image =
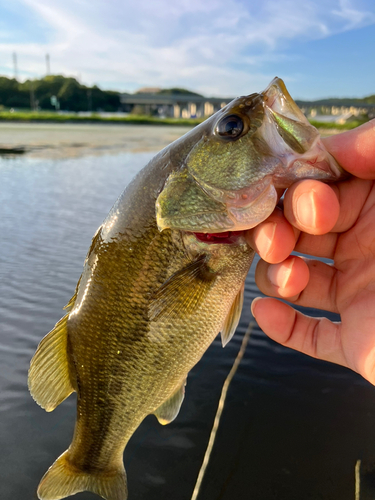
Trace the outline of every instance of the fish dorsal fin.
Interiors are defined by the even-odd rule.
[[[226,318],[222,329],[221,334],[222,343],[223,347],[230,341],[233,336],[238,325],[242,310],[244,297],[244,284],[237,294],[233,303]]]
[[[73,308],[77,297],[77,290],[63,309],[69,313]]]
[[[186,379],[185,379],[182,385],[175,391],[173,395],[164,402],[154,413],[158,420],[162,425],[168,424],[174,420],[177,416],[184,398],[185,393]]]
[[[81,281],[82,275],[81,275],[77,283],[75,291],[73,295],[69,301],[63,309],[69,313],[74,307],[77,296],[79,286]]]
[[[207,265],[205,256],[201,256],[182,269],[173,274],[157,291],[151,301],[149,308],[149,317],[151,321],[162,316],[178,316],[183,315],[190,316],[202,302],[211,288],[216,279],[216,273],[212,272]]]
[[[74,380],[73,373],[73,369],[68,359],[67,344],[67,325],[68,315],[65,315],[55,326],[53,330],[42,339],[31,361],[28,382],[30,392],[35,401],[43,408],[47,411],[52,411],[75,390],[72,380]]]

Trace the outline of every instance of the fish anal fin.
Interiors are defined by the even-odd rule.
[[[221,334],[222,343],[223,347],[230,341],[234,334],[238,325],[242,310],[244,297],[244,284],[237,294],[234,300],[226,318],[222,329]]]
[[[70,453],[68,449],[56,460],[43,477],[39,485],[37,493],[40,500],[58,500],[82,491],[90,491],[99,495],[107,500],[127,500],[127,483],[125,470],[122,463],[114,470],[103,471],[92,473],[85,472],[80,470],[70,463],[69,457]]]
[[[200,256],[194,261],[190,263],[182,269],[175,273],[158,289],[150,303],[149,310],[149,318],[151,321],[156,319],[160,316],[171,316],[178,317],[182,315],[186,316],[190,316],[202,302],[211,288],[216,278],[216,273],[210,271],[206,262],[205,256]]]
[[[169,424],[171,422],[176,418],[178,414],[184,398],[185,392],[186,378],[182,385],[175,391],[173,395],[164,402],[154,413],[160,423],[163,425]]]
[[[73,383],[75,379],[72,365],[68,358],[67,343],[68,345],[67,332],[67,325],[68,315],[66,315],[55,325],[54,329],[45,336],[40,343],[31,361],[29,371],[28,384],[31,395],[38,404],[47,411],[52,411],[75,390]]]

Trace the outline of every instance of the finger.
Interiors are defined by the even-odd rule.
[[[308,284],[309,280],[309,270],[307,265],[302,258],[291,256],[281,263],[275,264],[269,264],[262,260],[258,262],[255,273],[255,278],[257,285],[264,294],[272,296],[289,299],[299,295]]]
[[[296,311],[290,306],[277,300],[268,298],[256,298],[252,303],[252,312],[260,327],[270,338],[283,345],[304,353],[310,356],[339,364],[344,366],[348,366],[341,346],[341,324],[334,323],[325,318],[313,318]]]
[[[340,206],[340,214],[338,220],[333,229],[336,232],[343,232],[349,230],[356,222],[371,192],[374,182],[356,178],[354,178],[338,183],[334,188],[337,194]]]
[[[281,209],[277,206],[274,211],[268,219],[251,230],[247,231],[246,236],[247,240],[252,248],[266,261],[272,263],[280,262],[286,259],[293,250],[296,242],[296,236],[294,230],[285,218]]]
[[[286,193],[284,199],[284,213],[287,220],[294,226],[300,230],[314,235],[325,234],[332,230],[336,223],[339,217],[340,209],[339,201],[336,192],[329,186],[321,182],[313,180],[306,180],[295,183]]]
[[[321,309],[333,312],[338,312],[336,301],[336,269],[332,266],[316,260],[304,259],[296,256],[292,256],[284,262],[279,264],[269,264],[263,261],[259,261],[255,273],[255,278],[258,288],[265,294],[273,297],[284,298],[296,305]]]
[[[305,233],[319,235],[329,232],[345,232],[355,224],[372,188],[372,182],[361,179],[352,178],[330,186],[315,180],[304,180],[295,184],[285,193],[284,202],[284,212],[287,219],[292,225]],[[314,245],[312,240],[308,238],[308,245]],[[296,247],[301,252],[306,251]],[[317,240],[317,244],[322,243]]]
[[[352,174],[362,179],[375,179],[375,157],[374,153],[375,147],[375,120],[371,120],[365,124],[352,130],[322,139],[327,149],[336,159],[343,168]]]

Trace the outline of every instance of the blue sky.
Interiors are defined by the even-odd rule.
[[[336,96],[363,96],[375,94],[375,0],[93,0],[0,0],[0,75],[14,76],[12,54],[16,51],[20,79],[41,77],[46,73],[45,54],[50,53],[52,72],[76,77],[84,84],[96,84],[103,88],[132,92],[143,86],[169,87],[174,86],[184,87],[209,95],[236,96],[262,90],[275,75],[284,79],[294,98],[311,99]]]

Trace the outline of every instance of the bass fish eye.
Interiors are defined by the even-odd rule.
[[[215,130],[216,134],[217,134],[221,137],[229,139],[237,139],[242,133],[244,128],[244,124],[242,118],[235,114],[226,116],[217,123]]]

